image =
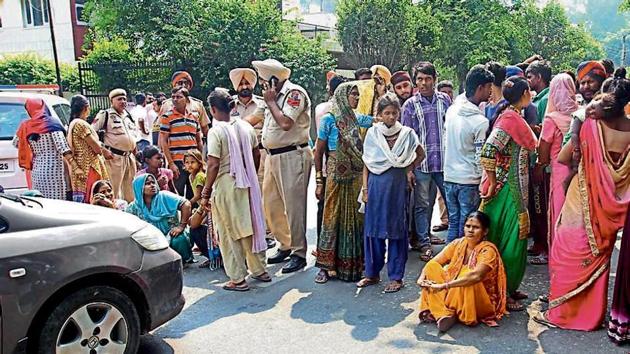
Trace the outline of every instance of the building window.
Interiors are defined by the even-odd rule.
[[[86,26],[88,25],[87,20],[83,18],[84,9],[86,0],[75,0],[75,6],[76,24],[79,25]]]
[[[48,0],[21,0],[23,17],[24,25],[26,27],[35,27],[42,26],[49,23],[49,21],[47,8]]]
[[[325,13],[330,14],[334,13],[337,5],[337,0],[300,0],[300,6],[302,13],[306,14]]]

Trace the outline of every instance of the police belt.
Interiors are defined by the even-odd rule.
[[[127,156],[131,154],[131,152],[129,152],[117,149],[110,146],[105,145],[105,146],[111,153],[122,156]]]
[[[308,146],[309,144],[307,143],[303,143],[305,144],[296,145],[292,145],[279,148],[271,149],[266,149],[269,154],[272,155],[276,155],[288,152],[297,150],[299,146],[299,148],[304,148]]]

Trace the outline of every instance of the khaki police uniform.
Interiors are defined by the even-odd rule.
[[[202,101],[196,98],[190,96],[189,101],[185,109],[192,114],[198,121],[200,125],[201,130],[205,136],[206,135],[210,125],[210,120],[207,113]],[[174,104],[170,98],[163,102],[159,115],[160,117],[170,111],[174,110]]]
[[[266,219],[271,220],[270,227],[272,233],[280,243],[280,250],[292,250],[292,254],[305,258],[307,249],[306,230],[307,192],[313,158],[311,150],[308,145],[309,137],[311,103],[307,93],[302,87],[286,80],[277,97],[277,104],[284,114],[295,122],[290,131],[284,131],[277,123],[273,117],[270,110],[266,108],[259,108],[254,115],[264,114],[264,122],[262,132],[262,144],[268,154],[265,162],[263,188],[263,197]]]
[[[254,95],[250,101],[246,104],[243,104],[238,98],[238,94],[231,97],[236,103],[234,110],[232,112],[232,116],[238,116],[243,119],[256,114],[256,112],[261,106],[261,115],[264,109],[265,105],[262,97]],[[263,186],[264,166],[265,160],[267,155],[265,150],[261,148],[260,155],[260,162],[258,171],[258,178],[260,186]],[[264,120],[262,120],[254,127],[258,141],[261,141],[262,131]]]
[[[103,145],[112,152],[113,158],[105,161],[111,180],[115,198],[126,200],[128,202],[132,202],[134,198],[132,183],[136,173],[136,160],[134,154],[136,148],[137,128],[136,124],[126,110],[122,115],[112,108],[100,112],[96,116],[92,124],[95,131],[105,130]],[[104,127],[106,114],[108,114],[107,127]]]

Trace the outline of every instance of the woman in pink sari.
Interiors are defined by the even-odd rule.
[[[608,282],[610,261],[617,233],[624,223],[630,200],[630,158],[628,152],[630,148],[630,120],[625,116],[624,106],[630,102],[630,80],[616,78],[611,87],[611,92],[599,96],[591,104],[589,117],[602,118],[597,120],[589,118],[584,122],[579,136],[581,157],[577,175],[573,176],[568,189],[565,203],[558,218],[550,254],[550,283],[549,310],[535,316],[533,320],[550,326],[568,329],[592,331],[601,328],[606,313]],[[572,140],[561,151],[559,161],[569,163],[575,149]]]
[[[549,165],[551,170],[549,204],[548,209],[548,245],[550,249],[554,236],[554,228],[562,207],[565,201],[564,183],[570,173],[570,167],[558,161],[558,156],[561,150],[564,135],[568,132],[571,121],[571,114],[577,110],[576,91],[574,80],[567,74],[563,73],[554,77],[550,85],[550,93],[538,148],[538,164],[544,166]],[[541,257],[547,258],[546,254]]]

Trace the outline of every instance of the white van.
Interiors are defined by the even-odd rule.
[[[16,194],[20,194],[28,189],[28,182],[25,172],[18,164],[18,153],[12,142],[16,132],[21,122],[29,117],[24,106],[27,99],[32,98],[40,98],[44,100],[53,116],[58,117],[67,128],[70,117],[70,106],[68,101],[61,97],[49,94],[44,94],[20,92],[0,92],[0,186],[2,186],[6,193]]]

